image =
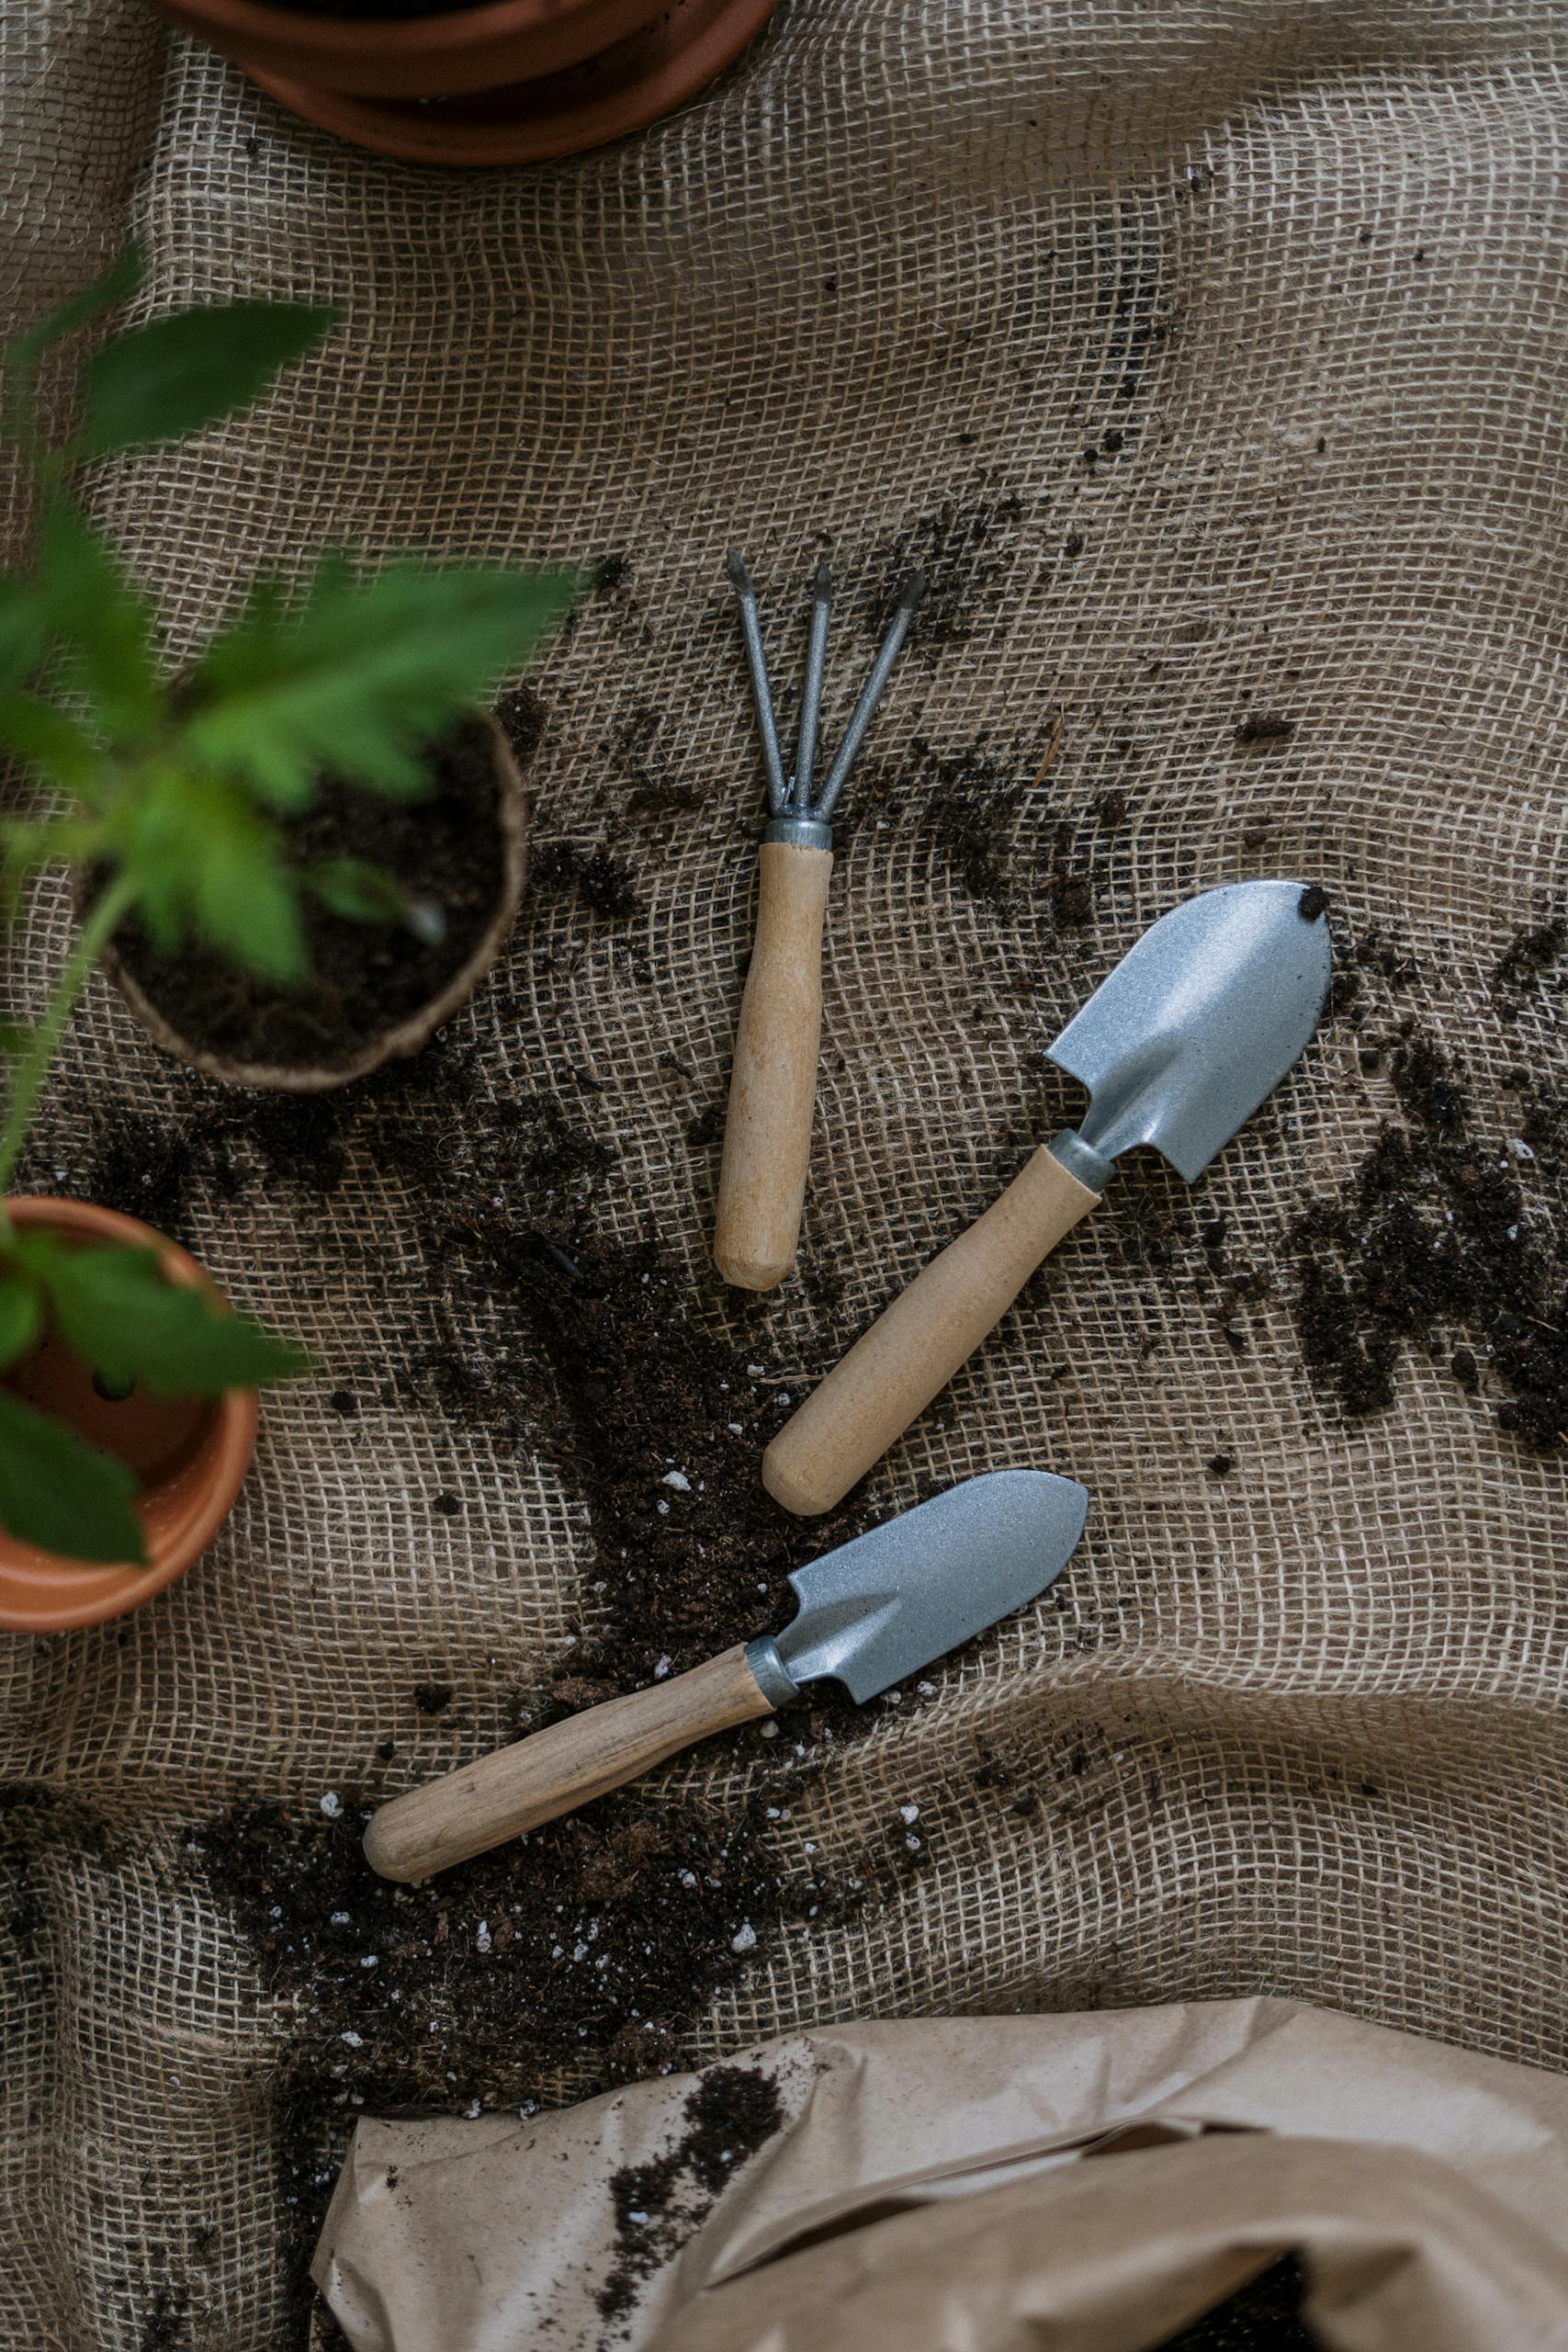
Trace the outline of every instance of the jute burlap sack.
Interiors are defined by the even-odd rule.
[[[1397,1007],[1464,1057],[1480,1136],[1513,1135],[1505,1070],[1562,1079],[1548,990],[1503,1027],[1486,975],[1561,882],[1564,308],[1562,17],[1553,6],[1112,0],[792,0],[724,85],[642,140],[547,170],[457,177],[381,164],[301,128],[132,6],[23,0],[2,19],[7,311],[29,318],[139,230],[153,260],[148,307],[244,291],[340,300],[348,329],[249,419],[104,480],[97,500],[186,648],[258,564],[294,569],[327,542],[533,560],[626,555],[625,590],[592,603],[539,678],[550,722],[534,771],[539,837],[623,854],[643,908],[617,929],[558,893],[530,903],[502,981],[456,1024],[496,1096],[562,1088],[609,1160],[592,1213],[607,1238],[658,1240],[716,1333],[736,1328],[705,1263],[715,1166],[685,1130],[723,1092],[761,789],[719,567],[734,538],[778,600],[797,592],[825,536],[865,605],[840,647],[868,648],[874,588],[911,557],[938,561],[934,621],[886,707],[833,890],[825,1055],[805,1256],[842,1288],[788,1286],[757,1340],[773,1375],[812,1374],[994,1188],[1066,1103],[1038,1052],[1089,984],[1179,895],[1253,872],[1321,878],[1354,929],[1389,928],[1416,959]],[[1113,1203],[874,1480],[880,1504],[984,1467],[1036,1461],[1074,1472],[1099,1498],[1062,1610],[1030,1613],[838,1755],[784,1838],[848,1861],[914,1800],[933,1865],[843,1925],[777,1938],[703,2021],[692,2059],[816,2019],[1283,1992],[1550,2066],[1565,2061],[1562,1463],[1523,1452],[1440,1366],[1416,1357],[1389,1412],[1348,1430],[1303,1377],[1282,1280],[1228,1340],[1195,1256],[1151,1268]],[[0,2304],[8,2346],[259,2347],[285,2341],[266,2069],[288,2030],[184,1848],[189,1827],[246,1795],[298,1797],[362,1772],[392,1687],[443,1658],[471,1701],[446,1761],[503,1736],[510,1700],[594,1613],[585,1509],[557,1468],[402,1401],[344,1429],[328,1394],[408,1336],[405,1181],[359,1156],[328,1199],[285,1186],[195,1201],[189,1238],[236,1299],[310,1340],[326,1376],[268,1403],[257,1469],[213,1554],[158,1607],[95,1634],[3,1645],[5,1772],[55,1794],[55,1834],[28,1849],[25,1928],[0,1971],[7,2029]],[[1303,1202],[1349,1174],[1391,1104],[1342,1023],[1206,1183],[1201,1207],[1263,1264]],[[176,1081],[101,986],[69,1041],[38,1172],[81,1190],[107,1103],[166,1115]],[[1038,1764],[1050,1798],[1028,1815],[975,1802],[976,1735]],[[63,892],[49,891],[10,958],[14,998],[37,1005],[67,934]],[[943,776],[992,827],[978,865],[943,833]],[[1066,821],[1091,882],[1077,906],[1040,888]],[[639,766],[698,805],[629,816]],[[1292,718],[1294,734],[1237,745],[1247,712]]]

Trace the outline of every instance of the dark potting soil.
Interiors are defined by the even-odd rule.
[[[411,1317],[403,1357],[335,1371],[354,1430],[406,1396],[559,1464],[588,1509],[595,1544],[580,1639],[553,1674],[516,1693],[512,1720],[520,1733],[629,1688],[658,1680],[789,1617],[788,1570],[861,1523],[849,1510],[805,1533],[756,1481],[756,1455],[791,1408],[741,1307],[733,1341],[714,1335],[688,1304],[686,1279],[650,1245],[619,1249],[590,1229],[609,1153],[556,1097],[496,1100],[470,1056],[440,1045],[336,1096],[245,1100],[184,1072],[190,1115],[141,1162],[160,1182],[136,1193],[142,1215],[167,1227],[204,1188],[333,1191],[360,1155],[404,1183],[428,1313]],[[841,1735],[850,1702],[832,1696],[790,1713],[771,1739],[754,1725],[727,1736],[762,1773],[757,1794],[724,1811],[627,1791],[415,1888],[394,1887],[368,1871],[358,1844],[368,1807],[422,1775],[430,1743],[476,1698],[489,1709],[515,1669],[498,1659],[480,1690],[435,1654],[388,1694],[384,1736],[369,1743],[360,1784],[229,1815],[197,1838],[212,1887],[291,2007],[286,2044],[284,2160],[301,2278],[349,2127],[361,2107],[519,2105],[668,2068],[684,2026],[793,1919],[841,1917],[883,1873],[830,1883],[777,1860],[769,1815],[783,1827],[818,1746]],[[117,1127],[105,1135],[101,1159],[129,1170],[137,1154]],[[462,1512],[463,1494],[442,1491],[431,1510]]]
[[[1111,838],[1129,816],[1127,798],[1115,791],[1099,797],[1088,810],[1059,814],[1044,791],[1044,777],[1060,742],[1060,726],[1044,723],[1038,738],[1026,738],[1009,752],[979,737],[949,752],[917,735],[900,759],[868,758],[858,772],[838,828],[846,843],[884,819],[902,831],[917,827],[947,876],[973,899],[1009,913],[1027,899],[1048,912],[1055,931],[1077,932],[1091,922],[1111,865]]]
[[[304,927],[312,976],[299,987],[280,987],[244,974],[211,949],[192,946],[172,961],[160,958],[142,932],[129,924],[116,937],[122,962],[155,1008],[189,1043],[230,1059],[293,1069],[340,1067],[435,997],[475,951],[496,910],[505,854],[488,731],[476,722],[454,734],[431,757],[432,791],[415,802],[394,802],[332,782],[323,786],[314,806],[286,827],[291,858],[300,867],[340,857],[367,860],[439,911],[444,930],[438,941],[429,942],[402,922],[359,922],[333,913],[307,893]]]
[[[968,639],[990,612],[1017,559],[1026,510],[1020,494],[983,482],[969,496],[946,498],[930,513],[909,521],[892,540],[875,551],[865,570],[870,585],[862,604],[866,632],[880,637],[899,583],[911,570],[924,573],[927,587],[909,630],[908,651],[917,658]]]
[[[1510,1128],[1477,1120],[1458,1064],[1414,1030],[1380,1053],[1405,1120],[1385,1125],[1361,1165],[1336,1196],[1313,1204],[1288,1232],[1286,1247],[1295,1272],[1295,1324],[1308,1373],[1350,1419],[1365,1419],[1393,1403],[1400,1363],[1413,1350],[1446,1365],[1462,1391],[1495,1397],[1496,1422],[1535,1453],[1555,1452],[1568,1430],[1568,1116],[1523,1073],[1516,1073],[1517,1119]]]
[[[596,2300],[605,2320],[620,2319],[632,2309],[646,2280],[672,2259],[709,2215],[716,2199],[740,2165],[781,2130],[785,2117],[775,2083],[758,2067],[729,2064],[713,2067],[701,2076],[682,2104],[682,2132],[668,2149],[645,2163],[620,2167],[609,2183],[615,2226],[614,2262]]]
[[[194,1834],[209,1886],[256,1955],[271,1990],[291,2004],[276,2086],[282,2195],[292,2230],[286,2256],[296,2294],[308,2295],[307,2265],[357,2114],[535,2107],[672,2069],[682,2030],[785,1919],[842,1917],[854,1896],[780,1873],[760,1798],[721,1809],[697,1803],[671,1806],[625,1792],[413,1887],[394,1885],[371,1871],[359,1845],[371,1805],[354,1792],[328,1791],[306,1804],[243,1808]],[[619,2248],[616,2273],[625,2292],[666,2253],[693,2194],[676,2195],[678,2171],[713,2195],[723,2173],[710,2133],[728,2117],[760,2132],[767,2112],[749,2088],[739,2103],[720,2086],[687,2115],[694,2135],[669,2176],[660,2222],[644,2245]]]
[[[1299,2260],[1293,2255],[1286,2256],[1178,2334],[1164,2340],[1156,2352],[1314,2352],[1322,2340],[1301,2314],[1308,2283]]]

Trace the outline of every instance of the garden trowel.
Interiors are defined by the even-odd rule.
[[[1077,1482],[1041,1472],[1011,1470],[976,1476],[829,1553],[789,1576],[800,1607],[784,1632],[754,1639],[669,1680],[585,1711],[390,1802],[375,1814],[364,1838],[367,1859],[383,1877],[417,1881],[563,1814],[635,1778],[700,1738],[794,1703],[807,1681],[836,1678],[859,1702],[868,1700],[1027,1603],[1052,1583],[1073,1553],[1084,1526],[1089,1497]]]
[[[936,1396],[1002,1317],[1029,1276],[1100,1198],[1121,1154],[1138,1145],[1153,1146],[1190,1182],[1245,1122],[1303,1052],[1323,1012],[1332,966],[1324,892],[1294,882],[1265,879],[1213,889],[1172,910],[1136,943],[1048,1049],[1050,1058],[1091,1091],[1084,1120],[1041,1147],[992,1207],[934,1260],[883,1313],[773,1439],[763,1458],[762,1481],[778,1502],[802,1515],[831,1509]]]

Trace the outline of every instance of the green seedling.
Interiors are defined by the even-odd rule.
[[[193,662],[173,675],[163,659],[155,611],[74,494],[83,465],[207,428],[254,401],[337,324],[332,308],[243,300],[175,312],[102,341],[81,368],[74,428],[52,446],[40,429],[34,385],[45,354],[137,291],[143,266],[134,251],[10,346],[5,359],[5,421],[37,488],[37,529],[31,567],[0,580],[0,748],[34,787],[21,811],[0,818],[0,911],[9,922],[31,876],[63,865],[85,877],[85,915],[47,1006],[35,1023],[0,1027],[6,1087],[0,1146],[0,1204],[9,1192],[48,1071],[80,994],[107,941],[132,920],[162,955],[201,942],[260,978],[288,987],[309,977],[303,894],[355,921],[404,922],[423,938],[439,934],[440,910],[370,865],[341,858],[301,869],[289,857],[287,823],[311,805],[325,775],[395,799],[427,790],[426,748],[530,652],[571,597],[571,577],[397,560],[365,577],[340,557],[323,558],[301,590],[260,579]],[[103,1394],[213,1395],[296,1375],[309,1367],[299,1349],[163,1274],[153,1250],[67,1241],[15,1227],[0,1206],[0,1383],[51,1327],[91,1364]],[[131,1473],[0,1384],[0,1523],[17,1536],[85,1561],[139,1561],[144,1556]]]

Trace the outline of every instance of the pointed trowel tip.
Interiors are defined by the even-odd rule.
[[[829,602],[831,593],[831,577],[829,561],[825,556],[819,562],[813,579],[812,591],[814,601],[820,603]]]
[[[926,593],[929,582],[927,574],[921,570],[910,570],[900,580],[897,600],[897,609],[912,614],[919,606]]]
[[[738,549],[732,548],[727,553],[725,568],[728,576],[739,593],[743,595],[754,594],[753,582],[745,560]]]

